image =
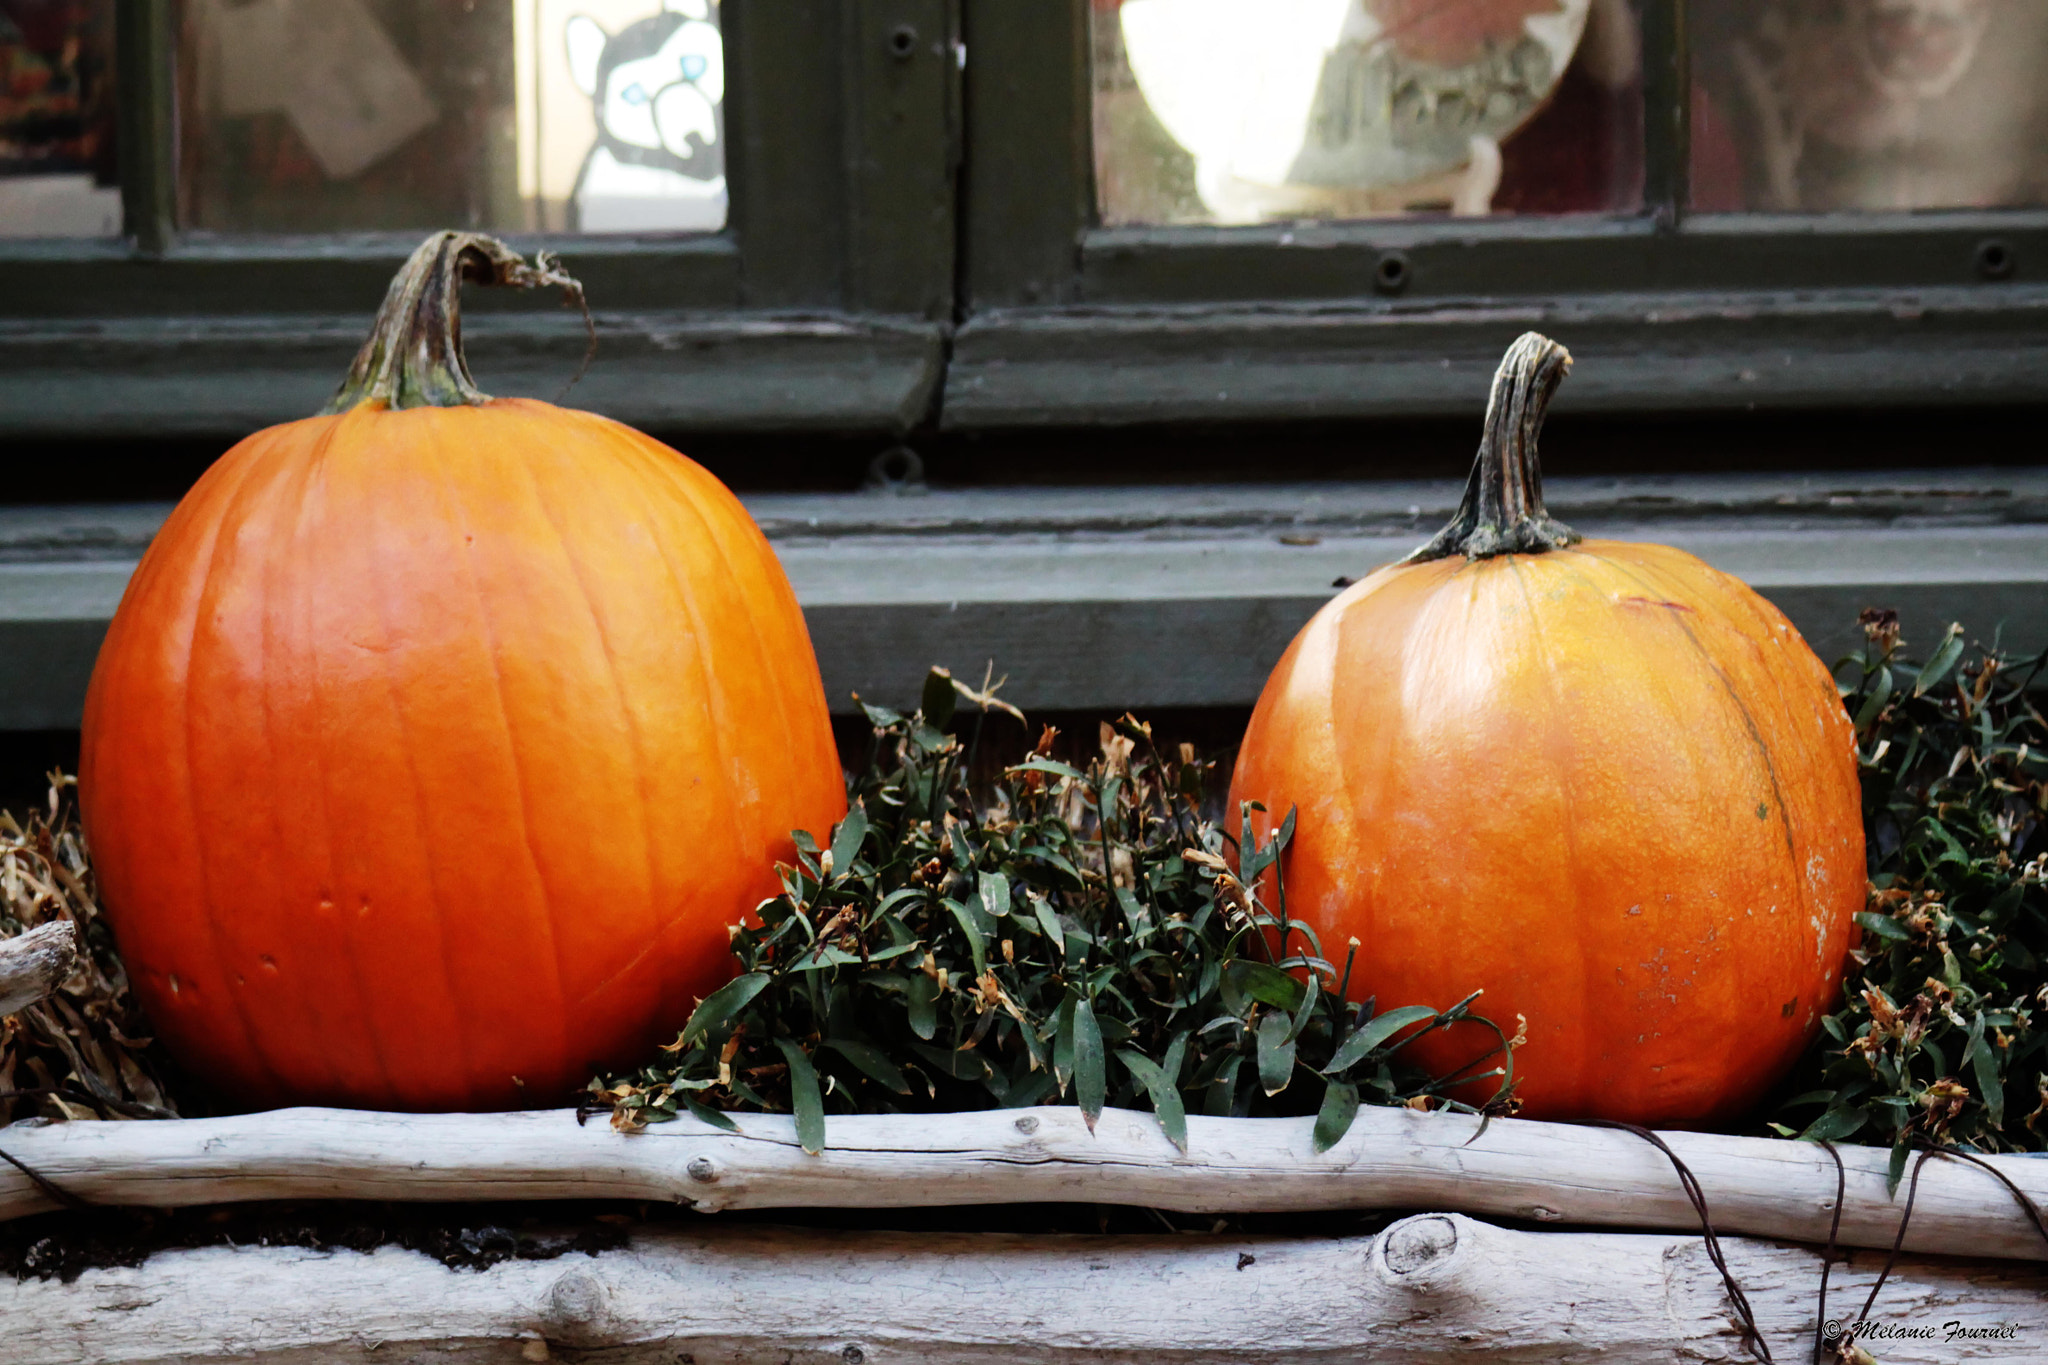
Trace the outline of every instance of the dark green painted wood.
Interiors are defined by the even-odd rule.
[[[798,0],[738,0],[721,8],[729,84],[726,99],[732,234],[743,246],[743,303],[751,308],[842,307],[847,246],[844,80],[846,36],[835,8]]]
[[[963,195],[963,274],[967,302],[975,309],[1065,302],[1079,296],[1078,243],[1093,217],[1088,8],[1086,0],[963,0],[968,62],[966,73],[967,147]]]
[[[955,179],[959,156],[960,49],[955,0],[853,0],[848,7],[848,185],[851,228],[847,272],[849,303],[854,309],[943,320],[952,314],[955,234]]]
[[[577,316],[535,310],[524,314],[471,316],[464,333],[472,370],[486,393],[557,400],[657,431],[742,432],[763,429],[889,435],[907,431],[928,412],[943,363],[939,327],[909,319],[601,312],[599,355],[575,389],[562,393],[586,351],[585,329]],[[18,437],[212,437],[230,441],[266,425],[312,415],[328,400],[368,328],[368,308],[353,316],[140,319],[0,324],[0,433]]]
[[[1898,290],[1957,285],[1978,287],[1989,301],[2048,281],[2048,213],[2028,211],[1908,215],[1716,216],[1691,219],[1677,232],[1662,231],[1652,219],[1449,220],[1219,228],[1188,227],[1099,230],[1088,233],[1083,250],[1083,297],[1098,304],[1193,304],[1278,300],[1375,301],[1372,271],[1383,251],[1399,248],[1409,258],[1410,280],[1394,309],[1452,300],[1549,299],[1655,291],[1778,291],[1819,298],[1827,291]],[[1993,237],[2011,246],[2015,268],[2000,281],[1983,281],[1977,271],[1977,249]]]
[[[1689,201],[1691,82],[1690,29],[1687,0],[1645,0],[1640,17],[1644,50],[1644,206],[1659,226],[1673,228],[1684,218]]]
[[[357,319],[365,331],[392,277],[421,239],[419,234],[379,234],[365,237],[209,240],[188,238],[176,241],[160,258],[142,255],[115,244],[50,241],[0,243],[0,319],[267,318],[320,315]],[[730,309],[738,302],[740,253],[730,235],[643,242],[602,237],[537,237],[510,235],[505,239],[522,252],[552,248],[583,284],[594,309]],[[465,290],[465,313],[530,312],[555,306],[553,300],[513,291]]]
[[[172,238],[175,210],[175,78],[172,51],[172,0],[117,0],[115,37],[117,76],[119,159],[123,205],[124,234],[139,252],[161,253]]]
[[[1203,422],[1296,421],[1467,414],[1507,346],[1522,330],[1541,330],[1570,346],[1578,362],[1556,405],[1559,411],[1655,413],[1759,408],[1887,407],[2048,401],[2048,286],[1829,294],[1678,294],[1506,300],[1437,307],[1327,305],[1014,311],[985,314],[959,329],[948,374],[943,424],[952,430]]]

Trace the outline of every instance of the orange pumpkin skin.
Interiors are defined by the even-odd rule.
[[[103,896],[138,995],[168,1046],[197,1075],[249,1104],[324,1103],[422,1110],[557,1104],[601,1063],[622,1063],[666,1036],[732,971],[726,927],[776,889],[773,862],[791,855],[791,829],[823,831],[844,812],[843,786],[802,613],[771,549],[738,502],[711,474],[657,442],[607,419],[521,399],[386,412],[376,403],[259,432],[226,454],[179,505],[143,559],[111,626],[86,700],[80,790]]]
[[[1525,1015],[1528,1041],[1514,1055],[1526,1116],[1684,1126],[1713,1124],[1740,1115],[1798,1058],[1837,993],[1866,887],[1855,739],[1829,674],[1784,616],[1744,584],[1673,548],[1589,540],[1550,552],[1384,566],[1327,603],[1290,645],[1257,703],[1235,772],[1231,797],[1265,803],[1261,828],[1298,806],[1298,829],[1283,868],[1288,913],[1314,927],[1326,955],[1341,965],[1350,937],[1360,940],[1350,997],[1444,1007],[1482,987],[1473,1008],[1512,1032]],[[1448,1072],[1493,1043],[1470,1026],[1417,1043],[1422,1061]]]

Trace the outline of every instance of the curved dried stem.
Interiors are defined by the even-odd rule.
[[[495,238],[476,233],[441,231],[426,239],[394,278],[369,335],[325,413],[343,413],[367,402],[379,402],[389,409],[481,405],[491,400],[474,385],[461,345],[460,288],[462,281],[527,288],[554,286],[564,289],[565,300],[581,309],[594,351],[595,333],[581,284],[563,270],[558,259],[548,252],[538,252],[532,265]]]
[[[1438,535],[1401,562],[1421,563],[1458,554],[1474,560],[1506,554],[1534,554],[1569,547],[1583,537],[1550,517],[1544,507],[1537,440],[1550,401],[1572,362],[1566,348],[1532,331],[1521,336],[1510,346],[1493,380],[1484,433],[1458,513]]]

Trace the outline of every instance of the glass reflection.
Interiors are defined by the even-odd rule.
[[[116,158],[112,0],[0,0],[0,237],[109,236],[121,232],[121,207]]]
[[[2038,0],[1698,0],[1694,8],[1693,206],[1705,210],[1899,210],[2048,203],[2048,5]]]
[[[186,0],[179,52],[182,109],[181,216],[187,226],[213,230],[321,232],[458,225],[505,231],[646,232],[709,230],[724,226],[727,199],[723,159],[723,52],[715,0]]]
[[[1095,125],[1098,207],[1105,223],[1182,222],[1244,223],[1295,218],[1356,218],[1415,212],[1568,212],[1628,209],[1640,201],[1640,30],[1629,0],[1094,0]]]

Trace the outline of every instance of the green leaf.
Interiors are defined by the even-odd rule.
[[[895,1063],[877,1048],[866,1043],[842,1039],[830,1039],[823,1044],[841,1055],[867,1076],[887,1088],[901,1094],[912,1094],[907,1080]]]
[[[1359,1110],[1360,1104],[1357,1088],[1345,1082],[1332,1080],[1327,1084],[1322,1102],[1317,1114],[1312,1133],[1314,1150],[1319,1153],[1327,1151],[1338,1143],[1349,1130]]]
[[[1979,1015],[1973,1020],[1970,1049],[1980,1097],[1984,1103],[1990,1125],[1995,1128],[2001,1125],[2003,1120],[2003,1081],[1999,1074],[1995,1046],[1982,1036],[1985,1023],[1983,1016]]]
[[[682,1039],[686,1044],[698,1038],[707,1038],[720,1029],[767,987],[771,979],[768,974],[756,972],[740,976],[720,987],[702,1000],[692,1013],[683,1030]]]
[[[1057,946],[1063,957],[1066,953],[1065,935],[1049,902],[1042,897],[1030,894],[1027,898],[1032,906],[1036,921],[1048,939]]]
[[[1960,623],[1952,623],[1932,655],[1916,676],[1913,687],[1915,697],[1921,696],[1940,683],[1960,660],[1964,647],[1963,630]]]
[[[1367,1024],[1350,1034],[1337,1049],[1323,1070],[1329,1075],[1339,1075],[1391,1039],[1394,1034],[1409,1026],[1436,1018],[1437,1011],[1421,1006],[1407,1006],[1388,1011],[1372,1018]]]
[[[700,1121],[719,1129],[736,1134],[740,1132],[738,1125],[727,1115],[706,1105],[687,1094],[679,1094],[678,1097],[689,1114]]]
[[[838,828],[831,845],[831,854],[834,880],[846,876],[851,870],[859,855],[869,829],[869,824],[863,807],[856,802]]]
[[[943,903],[959,925],[968,945],[973,960],[976,979],[987,972],[987,943],[988,933],[984,930],[981,915],[978,909],[971,909],[965,904],[947,897]]]
[[[1293,1016],[1288,1033],[1288,1041],[1297,1042],[1313,1016],[1320,991],[1320,979],[1315,973],[1311,972],[1298,1009]]]
[[[1257,1057],[1261,1087],[1269,1097],[1286,1088],[1293,1074],[1297,1044],[1289,1037],[1291,1017],[1274,1011],[1260,1020],[1257,1037]]]
[[[1008,773],[1035,772],[1081,780],[1085,780],[1085,774],[1069,765],[1048,758],[1032,757],[1006,770]]]
[[[1836,1141],[1850,1136],[1866,1124],[1869,1116],[1866,1110],[1836,1105],[1827,1109],[1799,1135],[1806,1141]]]
[[[1091,1134],[1106,1102],[1106,1069],[1102,1035],[1091,1005],[1084,997],[1073,997],[1073,1061],[1076,1096]]]
[[[795,1041],[778,1037],[774,1041],[788,1063],[791,1099],[799,1142],[804,1151],[812,1155],[821,1153],[825,1143],[825,1116],[818,1078],[810,1058]]]
[[[937,981],[921,971],[909,976],[906,992],[907,1021],[912,1031],[918,1038],[929,1041],[935,1036],[937,1027],[936,1002],[940,993]]]
[[[1888,1164],[1887,1181],[1888,1195],[1895,1197],[1903,1177],[1910,1149],[1903,1140],[1894,1144]]]
[[[1851,722],[1859,732],[1866,730],[1877,717],[1891,696],[1892,676],[1889,668],[1880,666],[1876,671],[1868,688],[1866,698]]]
[[[935,667],[927,675],[922,688],[920,709],[927,724],[941,731],[951,720],[956,710],[958,697],[949,670]]]
[[[1305,992],[1303,984],[1292,976],[1268,964],[1245,958],[1232,960],[1225,973],[1232,978],[1233,985],[1245,995],[1281,1010],[1291,1013],[1299,1007]]]
[[[984,871],[978,874],[978,888],[981,902],[988,914],[999,918],[1008,915],[1011,907],[1010,888],[1007,878],[992,872]]]
[[[1126,925],[1134,936],[1140,936],[1149,925],[1149,917],[1144,909],[1131,890],[1120,886],[1114,888],[1115,899],[1124,917]]]
[[[860,701],[861,707],[872,726],[883,729],[903,723],[905,719],[902,714],[889,708],[871,705]]]
[[[1064,1090],[1074,1073],[1074,1020],[1075,998],[1070,995],[1064,999],[1054,1015],[1053,1068],[1057,1085]]]
[[[1124,1049],[1117,1052],[1116,1056],[1146,1090],[1163,1132],[1178,1150],[1185,1153],[1187,1149],[1186,1115],[1180,1095],[1163,1067],[1133,1050]]]
[[[1862,911],[1855,914],[1854,920],[1865,929],[1878,936],[1893,941],[1910,941],[1912,934],[1892,916]]]

